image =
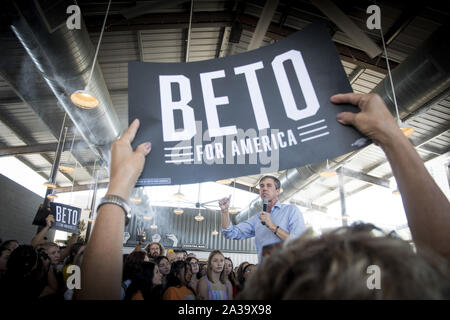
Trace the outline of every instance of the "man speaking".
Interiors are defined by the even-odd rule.
[[[302,214],[295,205],[290,205],[282,204],[277,200],[280,193],[280,182],[277,178],[270,176],[265,176],[260,179],[259,186],[259,192],[260,196],[263,201],[263,212],[255,214],[248,220],[235,225],[231,223],[228,210],[230,202],[230,197],[221,199],[219,203],[221,210],[221,215],[222,233],[226,238],[240,240],[252,237],[255,237],[255,242],[259,261],[261,261],[261,251],[264,246],[286,240],[291,237],[291,238],[299,236],[305,231],[305,226]]]

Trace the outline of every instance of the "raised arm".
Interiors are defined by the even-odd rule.
[[[36,248],[38,245],[42,243],[43,239],[51,227],[53,222],[55,222],[54,216],[50,214],[45,218],[46,224],[46,225],[31,241],[31,245]]]
[[[106,204],[100,207],[92,234],[85,252],[81,270],[81,289],[76,295],[75,299],[120,299],[122,270],[122,245],[125,219],[124,210],[119,206],[112,204]],[[151,150],[151,143],[143,143],[133,152],[131,145],[139,126],[137,118],[124,133],[121,138],[115,141],[112,146],[110,176],[110,181],[107,194],[115,195],[127,200],[144,166],[146,156]]]
[[[231,194],[229,197],[221,198],[223,199],[219,200],[219,206],[221,210],[221,224],[223,229],[225,229],[229,227],[230,223],[229,210],[228,212],[230,202]]]
[[[407,218],[414,242],[419,249],[423,247],[432,249],[450,261],[450,203],[426,169],[422,160],[413,146],[400,130],[396,122],[380,97],[375,94],[355,94],[351,93],[332,96],[331,101],[335,103],[350,103],[356,105],[361,109],[360,113],[343,112],[337,115],[337,120],[344,125],[353,125],[361,132],[369,137],[383,149],[391,166],[394,175],[401,195]]]

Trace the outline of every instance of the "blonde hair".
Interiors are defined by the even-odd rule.
[[[218,254],[222,255],[225,262],[225,257],[221,251],[219,250],[215,250],[211,252],[208,258],[207,271],[207,276],[208,280],[214,283],[214,281],[212,278],[212,266],[211,262],[214,256]],[[225,265],[220,275],[219,279],[222,284],[225,284],[226,282],[225,267]]]

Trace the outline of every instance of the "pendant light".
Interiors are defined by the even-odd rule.
[[[326,178],[333,177],[337,175],[336,171],[331,169],[329,165],[329,162],[327,158],[327,163],[326,170],[323,171],[319,173],[319,176]]]
[[[180,215],[184,213],[184,210],[178,206],[177,208],[172,211],[177,215]]]
[[[400,117],[394,88],[393,83],[393,81],[391,72],[389,62],[387,51],[385,44],[384,37],[381,25],[380,26],[380,31],[382,43],[388,71],[388,75],[390,82],[393,98],[397,119],[397,123],[400,129],[406,137],[414,133],[414,129],[401,121]]]
[[[181,185],[179,185],[179,187],[178,192],[172,195],[174,198],[181,199],[182,199],[186,196],[182,193],[181,192]]]
[[[211,232],[212,236],[216,236],[218,235],[217,226],[216,228],[217,223],[216,218],[217,213],[218,212],[214,211],[214,231]]]
[[[70,162],[72,156],[72,152],[75,138],[75,134],[73,134],[71,145],[69,153],[69,157],[67,161],[60,164],[59,166],[59,170],[62,172],[66,173],[70,173],[74,171],[75,169],[73,165]],[[64,144],[63,146],[63,151],[64,149]]]
[[[83,209],[82,210],[83,213],[89,213],[91,212],[90,205],[89,207],[90,202],[92,187],[89,188],[89,192],[88,194],[86,207]],[[97,159],[95,159],[94,164],[93,172],[95,172],[96,168]]]
[[[237,214],[239,212],[238,207],[237,209],[234,205],[235,201],[235,185],[236,179],[234,179],[233,184],[233,197],[232,195],[233,201],[233,205],[229,208],[228,212],[231,214]]]
[[[90,92],[89,87],[99,50],[100,45],[105,27],[106,22],[108,14],[110,8],[111,0],[110,0],[107,8],[102,28],[97,47],[93,61],[90,73],[86,87],[82,90],[78,90],[73,93],[70,98],[73,103],[77,106],[83,109],[91,109],[96,108],[99,104],[99,100]]]
[[[200,208],[198,211],[198,215],[193,218],[198,222],[200,222],[204,220],[204,218],[201,213],[201,212]]]
[[[63,129],[67,130],[67,127],[64,127],[67,114],[66,112],[64,115],[64,116],[60,132],[60,134],[57,146],[56,152],[52,165],[52,167],[50,175],[49,180],[44,183],[43,185],[47,187],[48,189],[52,189],[56,188],[56,173],[54,179],[53,176],[54,170],[56,170],[56,161],[58,152],[63,134]]]

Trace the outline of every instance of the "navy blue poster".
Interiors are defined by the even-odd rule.
[[[141,126],[133,143],[134,147],[145,141],[152,141],[152,150],[147,159],[142,175],[136,185],[180,184],[195,183],[249,175],[269,173],[334,158],[365,146],[370,142],[353,128],[343,126],[336,121],[336,114],[343,111],[358,111],[357,107],[346,105],[334,105],[328,100],[333,94],[353,92],[335,48],[325,25],[317,23],[271,45],[244,53],[217,59],[187,63],[129,62],[129,122],[139,117]]]

